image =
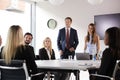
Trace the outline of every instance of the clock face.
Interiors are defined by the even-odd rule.
[[[48,28],[53,29],[55,29],[57,25],[57,21],[53,19],[49,19],[47,23]]]

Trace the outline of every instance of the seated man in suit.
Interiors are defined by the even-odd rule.
[[[33,37],[34,36],[30,33],[28,32],[26,33],[25,33],[24,37],[24,41],[26,46],[30,46],[28,47],[32,50],[30,51],[33,51],[34,54],[34,48],[30,45],[32,41]],[[34,57],[35,57],[35,56],[34,55]]]
[[[24,37],[24,41],[26,45],[28,45],[32,42],[33,36],[31,33],[27,32],[28,33],[25,33]]]

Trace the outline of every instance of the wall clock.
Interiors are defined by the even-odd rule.
[[[57,25],[57,21],[53,19],[49,19],[47,23],[48,28],[53,29],[55,29]]]

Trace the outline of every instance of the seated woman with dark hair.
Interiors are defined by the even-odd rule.
[[[3,48],[2,52],[1,56],[2,54],[1,58],[4,59],[6,64],[10,64],[12,60],[25,60],[26,62],[27,68],[30,75],[32,74],[36,74],[39,73],[38,68],[37,70],[37,65],[36,65],[33,51],[31,51],[31,50],[28,45],[27,47],[24,43],[24,39],[22,29],[19,25],[14,25],[10,27],[8,33],[6,43],[4,47]],[[32,77],[32,80],[43,80],[43,76],[34,76],[36,77]]]
[[[104,50],[101,62],[100,70],[99,68],[98,74],[103,75],[104,75],[112,77],[113,73],[116,63],[117,60],[120,60],[120,29],[116,27],[112,27],[112,28],[107,29],[105,33],[105,36],[104,41],[105,45],[106,45],[109,47]],[[94,78],[94,80],[108,80],[106,79],[100,78],[96,77],[98,78]]]

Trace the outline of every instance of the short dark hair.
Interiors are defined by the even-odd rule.
[[[24,38],[27,34],[28,35],[32,36],[33,39],[33,35],[31,33],[27,32],[26,34],[25,32]]]
[[[66,17],[65,20],[69,19],[72,23],[72,18],[70,17]]]

